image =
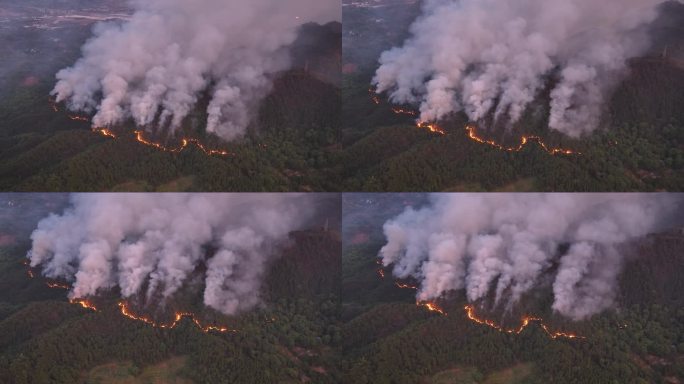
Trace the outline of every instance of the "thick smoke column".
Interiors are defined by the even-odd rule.
[[[554,310],[573,319],[581,319],[599,312],[612,305],[615,295],[616,281],[625,255],[619,252],[619,245],[631,239],[648,234],[664,221],[668,213],[672,213],[677,196],[634,194],[448,194],[433,196],[432,204],[419,210],[410,208],[383,226],[388,243],[380,251],[384,266],[394,265],[393,274],[400,278],[412,277],[420,281],[419,300],[434,299],[451,290],[465,290],[468,300],[472,302],[484,299],[494,292],[496,304],[506,301],[510,305],[519,300],[523,294],[540,285],[543,277],[553,273]],[[561,251],[565,246],[570,246],[566,252]]]
[[[326,22],[340,19],[339,1],[331,0],[196,0],[132,0],[131,5],[136,10],[131,19],[122,25],[108,23],[96,25],[93,37],[83,47],[83,57],[72,66],[57,73],[58,82],[53,91],[58,102],[67,101],[70,110],[96,112],[92,122],[94,126],[111,126],[131,117],[139,126],[178,127],[206,91],[209,95],[207,131],[229,141],[243,134],[259,101],[269,91],[273,74],[289,67],[288,46],[294,42],[299,26],[307,22]]]
[[[464,110],[472,121],[479,121],[492,111],[497,119],[505,114],[511,122],[516,122],[548,80],[553,77],[556,82],[551,94],[550,127],[573,137],[590,132],[597,127],[605,94],[625,70],[627,59],[639,55],[648,45],[644,26],[655,19],[658,0],[517,0],[426,0],[422,16],[411,26],[412,36],[400,47],[384,52],[380,59],[380,66],[373,81],[379,92],[388,91],[392,102],[420,104],[421,121],[435,121],[453,112]]]
[[[258,304],[260,282],[267,262],[277,255],[275,248],[287,240],[289,233],[305,224],[313,216],[312,198],[302,195],[278,194],[79,194],[72,196],[72,207],[60,215],[52,215],[42,220],[32,235],[33,245],[29,255],[32,267],[42,266],[44,275],[51,278],[62,278],[74,283],[70,298],[81,298],[97,294],[101,290],[119,287],[123,297],[130,297],[146,289],[147,297],[160,295],[168,299],[195,275],[198,266],[205,265],[204,288],[204,304],[227,314],[233,314]]]

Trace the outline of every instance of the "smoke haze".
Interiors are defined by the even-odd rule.
[[[33,244],[28,256],[32,267],[41,266],[45,277],[68,280],[73,285],[69,298],[81,298],[96,295],[101,291],[118,287],[125,298],[144,292],[147,298],[154,297],[170,298],[187,283],[200,266],[207,267],[204,276],[204,304],[226,314],[234,314],[252,307],[258,303],[261,280],[268,262],[277,256],[277,248],[286,241],[290,232],[300,228],[315,216],[316,197],[292,194],[148,194],[76,194],[71,197],[72,207],[61,214],[54,214],[42,220],[31,236]]]
[[[493,111],[495,119],[505,116],[511,124],[518,121],[525,110],[551,78],[556,79],[551,93],[549,127],[576,138],[597,128],[605,95],[625,72],[627,59],[637,56],[649,47],[645,26],[656,18],[658,0],[611,0],[598,2],[590,0],[525,0],[512,2],[504,0],[426,0],[422,14],[411,27],[411,37],[401,46],[382,53],[379,67],[373,80],[379,92],[388,92],[391,102],[419,104],[421,121],[435,121],[454,112],[464,111],[472,121],[479,121]]]
[[[418,210],[410,208],[383,225],[387,242],[380,252],[384,266],[393,265],[393,274],[399,278],[413,277],[420,282],[418,300],[435,299],[451,290],[464,290],[470,303],[486,299],[491,292],[495,294],[495,306],[505,302],[507,307],[516,303],[523,295],[539,285],[543,277],[553,274],[554,311],[573,319],[583,319],[610,307],[615,300],[617,279],[626,255],[619,250],[620,245],[634,238],[646,235],[666,223],[683,199],[680,195],[636,194],[447,194],[433,196],[431,205]]]
[[[207,132],[229,141],[244,134],[259,102],[270,91],[272,75],[289,67],[288,46],[294,42],[300,25],[309,22],[326,22],[341,19],[339,2],[332,0],[255,0],[249,1],[227,0],[131,0],[131,6],[136,10],[130,20],[122,24],[102,23],[95,26],[94,35],[82,48],[83,56],[72,67],[61,70],[57,75],[58,81],[52,93],[59,102],[66,101],[70,110],[95,113],[91,123],[95,126],[110,126],[132,118],[138,126],[175,130],[192,110],[203,94],[209,94]]]

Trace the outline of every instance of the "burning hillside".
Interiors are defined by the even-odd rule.
[[[175,194],[167,195],[142,194],[138,195],[73,195],[72,207],[59,216],[52,216],[41,221],[32,236],[33,246],[29,253],[30,267],[42,267],[42,274],[48,278],[71,282],[69,297],[74,300],[86,299],[117,287],[123,299],[138,297],[161,302],[170,299],[186,285],[202,278],[204,304],[225,314],[234,314],[251,308],[259,303],[259,288],[266,266],[287,239],[290,232],[306,224],[315,212],[316,196],[284,195],[205,195]]]
[[[517,123],[551,78],[554,85],[550,91],[548,127],[572,137],[578,137],[597,128],[606,96],[622,78],[628,60],[645,52],[649,46],[647,26],[656,19],[658,0],[609,1],[600,3],[584,0],[562,1],[531,1],[514,5],[500,0],[447,1],[436,0],[424,2],[422,17],[417,18],[410,30],[412,34],[404,43],[383,53],[373,81],[380,93],[387,92],[392,103],[419,105],[421,122],[436,122],[453,113],[464,111],[471,121],[479,122],[491,115],[496,120]]]
[[[384,225],[387,243],[380,251],[383,267],[391,266],[393,275],[399,279],[413,278],[417,280],[417,302],[431,302],[452,291],[464,290],[469,303],[492,300],[494,307],[512,308],[526,294],[541,286],[551,287],[554,295],[552,307],[555,312],[575,320],[585,319],[613,306],[615,302],[617,279],[626,256],[617,250],[620,245],[634,238],[642,237],[669,220],[681,203],[681,196],[617,195],[578,195],[556,194],[505,195],[446,194],[434,196],[432,204],[418,210],[410,208]]]
[[[66,102],[70,111],[92,113],[92,126],[109,128],[130,119],[139,127],[153,127],[156,133],[168,132],[172,134],[178,131],[182,123],[205,95],[210,95],[206,110],[206,132],[227,141],[243,136],[262,100],[271,90],[273,77],[291,66],[289,48],[296,40],[300,27],[307,22],[327,22],[339,19],[339,7],[332,1],[312,2],[308,0],[298,0],[284,5],[279,1],[263,0],[248,3],[202,0],[191,5],[182,1],[133,1],[135,12],[131,18],[120,26],[115,24],[100,24],[92,38],[82,47],[84,56],[72,66],[57,73],[58,81],[52,93],[58,103]],[[172,22],[182,16],[183,23]]]

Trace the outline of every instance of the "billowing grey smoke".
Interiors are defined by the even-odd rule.
[[[312,196],[284,194],[79,194],[71,196],[73,207],[60,215],[52,215],[42,220],[32,235],[33,244],[28,256],[32,267],[42,266],[44,275],[51,278],[61,278],[73,282],[70,298],[81,298],[97,294],[101,290],[119,287],[124,297],[130,297],[145,289],[148,297],[159,294],[168,299],[186,283],[200,264],[206,265],[204,297],[205,304],[227,314],[232,314],[252,307],[259,302],[259,289],[266,262],[276,256],[275,248],[288,238],[288,233],[302,226],[313,215]]]
[[[207,109],[208,116],[207,131],[229,141],[243,134],[260,99],[270,90],[272,74],[289,67],[288,46],[295,40],[298,27],[307,22],[326,22],[341,19],[339,0],[195,0],[131,0],[135,12],[131,19],[122,25],[109,23],[96,25],[94,37],[83,47],[83,57],[72,66],[57,73],[58,82],[53,91],[58,102],[67,101],[70,110],[96,112],[91,123],[95,126],[110,126],[131,118],[140,126],[170,127],[176,129],[193,108],[203,92],[209,92],[211,100]]]
[[[422,15],[411,27],[412,36],[400,47],[384,52],[380,59],[380,66],[373,81],[379,92],[388,91],[392,102],[420,104],[421,121],[435,121],[453,112],[464,110],[472,121],[479,121],[493,110],[495,118],[506,115],[510,122],[516,122],[551,76],[557,77],[558,81],[551,93],[550,127],[573,137],[590,132],[597,127],[605,94],[625,70],[626,60],[641,53],[648,45],[643,26],[655,19],[658,0],[516,0],[426,0]]]
[[[380,251],[384,266],[393,265],[393,274],[399,278],[413,277],[420,281],[418,300],[434,299],[451,290],[465,290],[467,299],[472,302],[485,299],[490,292],[495,292],[495,305],[505,300],[509,306],[518,301],[524,294],[540,284],[542,276],[548,276],[557,263],[553,284],[554,310],[573,319],[581,319],[599,312],[613,304],[616,282],[625,255],[619,251],[619,246],[629,240],[647,234],[666,219],[679,196],[651,194],[442,194],[433,196],[432,204],[419,210],[410,208],[383,226],[388,243]],[[568,251],[561,255],[562,245],[568,245]]]

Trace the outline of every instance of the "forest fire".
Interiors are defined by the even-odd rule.
[[[85,299],[70,299],[70,303],[79,305],[82,307],[96,312],[99,311],[97,307],[91,302]]]
[[[440,307],[434,302],[428,301],[417,301],[416,304],[417,306],[426,308],[429,311],[439,313],[440,315],[447,316],[447,313]]]
[[[175,328],[183,318],[188,318],[203,332],[207,333],[212,331],[222,333],[239,331],[232,329],[222,326],[208,325],[204,325],[197,319],[195,314],[188,312],[176,312],[173,322],[166,324],[156,322],[150,318],[142,315],[136,315],[124,301],[119,301],[117,305],[122,315],[130,319],[143,322],[156,328],[169,329]],[[70,299],[68,303],[81,306],[82,308],[98,312],[99,310],[94,303],[86,299]],[[63,289],[68,290],[72,287],[67,284],[53,281],[49,281],[45,283],[49,288],[56,289]],[[29,268],[29,275],[34,276]],[[24,261],[23,264],[28,265],[28,261]]]
[[[546,334],[553,339],[559,338],[576,339],[584,339],[584,337],[569,333],[551,331],[541,318],[526,316],[522,318],[520,327],[516,329],[507,329],[490,320],[479,318],[475,313],[474,307],[470,305],[466,305],[464,309],[468,318],[475,323],[488,326],[500,332],[511,334],[521,334],[525,328],[532,323],[538,323],[539,325]]]
[[[124,301],[120,301],[118,306],[122,315],[130,319],[143,322],[156,328],[169,329],[175,328],[183,318],[188,318],[203,332],[207,333],[212,331],[221,333],[232,332],[236,332],[238,331],[225,327],[206,325],[202,325],[200,321],[196,319],[194,314],[187,312],[177,312],[173,321],[170,324],[158,323],[150,318],[140,315],[134,314]]]
[[[46,282],[46,284],[49,288],[58,289],[63,289],[68,290],[72,288],[69,285],[57,282],[49,282],[50,281]]]
[[[515,147],[507,147],[492,140],[488,140],[478,136],[474,125],[467,125],[465,128],[469,139],[481,144],[487,145],[503,151],[512,152],[520,152],[529,142],[535,142],[546,152],[552,155],[581,155],[581,153],[572,150],[561,148],[554,148],[550,147],[538,136],[523,136],[521,139],[521,144]],[[440,127],[435,123],[431,123],[419,121],[416,126],[421,129],[426,129],[433,133],[445,135],[446,131]],[[419,114],[415,111],[398,107],[391,107],[392,113],[414,116]],[[379,98],[372,88],[369,91],[371,98],[376,105],[382,104]]]
[[[184,138],[181,141],[181,146],[174,148],[166,147],[158,143],[153,142],[148,140],[144,138],[144,133],[139,130],[134,132],[136,136],[136,141],[144,145],[153,147],[162,151],[174,153],[180,153],[185,149],[192,143],[198,148],[206,154],[211,156],[215,155],[222,156],[227,156],[231,154],[228,151],[211,149],[208,149],[202,145],[198,139]]]
[[[181,139],[181,145],[175,148],[167,147],[155,142],[145,139],[142,131],[138,130],[134,132],[136,141],[144,145],[153,147],[164,152],[179,153],[185,149],[191,144],[193,144],[199,149],[207,155],[212,156],[228,156],[232,154],[226,150],[212,149],[206,148],[198,139],[186,138]],[[93,131],[103,136],[108,137],[116,140],[119,136],[112,132],[110,129],[102,127],[93,127]],[[90,120],[87,116],[73,115],[69,114],[68,118],[74,121],[89,122]],[[53,110],[56,112],[60,111],[54,99],[50,98],[49,103]]]
[[[94,128],[94,131],[101,134],[101,135],[115,139],[118,137],[112,132],[106,128]]]
[[[537,323],[544,332],[552,339],[562,338],[569,339],[584,339],[585,337],[570,333],[556,331],[552,331],[547,325],[543,323],[543,319],[537,317],[525,316],[521,319],[521,324],[519,328],[515,329],[507,329],[491,320],[478,317],[475,311],[474,305],[465,305],[464,309],[468,319],[478,324],[485,325],[500,332],[511,334],[519,334],[532,323]],[[434,312],[447,317],[447,312],[434,301],[425,301],[417,300],[416,305],[424,308],[431,312]],[[418,290],[418,286],[395,281],[395,286],[402,289],[409,289]]]
[[[377,94],[373,88],[369,88],[369,93],[373,102],[377,105],[378,105],[381,103],[380,99]]]
[[[68,115],[68,118],[74,121],[78,121],[87,122],[89,121],[89,118],[83,116],[73,115]]]
[[[411,285],[403,283],[397,282],[395,282],[395,284],[398,288],[405,289],[409,289],[418,290],[418,287],[416,286]]]
[[[465,128],[470,139],[479,143],[491,146],[500,150],[510,152],[520,152],[528,143],[533,141],[537,143],[543,150],[552,155],[562,154],[565,155],[578,155],[581,153],[570,150],[559,148],[549,148],[539,136],[523,136],[520,145],[516,147],[506,147],[493,141],[482,138],[477,135],[474,125],[469,125]]]
[[[417,114],[418,113],[412,110],[395,107],[393,107],[392,110],[395,114],[403,114],[412,116],[416,116]]]
[[[31,266],[30,267],[30,262],[28,259],[24,259],[21,263],[25,266],[27,267],[27,273],[28,277],[32,279],[35,277]]]
[[[381,268],[377,270],[378,275],[382,278],[384,279],[385,278],[385,274],[383,269]]]
[[[435,124],[434,123],[418,122],[417,127],[422,129],[426,129],[433,133],[436,133],[441,135],[445,135],[446,133],[444,130]]]

